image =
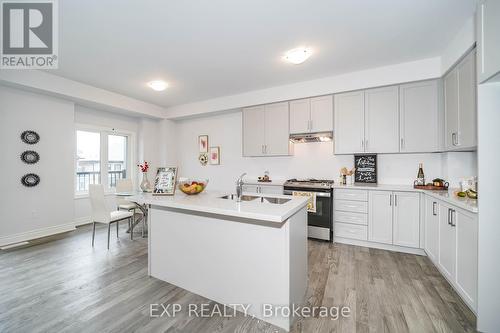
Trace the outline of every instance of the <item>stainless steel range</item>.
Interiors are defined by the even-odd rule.
[[[333,180],[303,179],[304,180],[290,179],[284,183],[284,195],[303,194],[308,194],[314,197],[314,205],[308,211],[308,237],[313,238],[331,241],[333,240],[333,218],[332,214],[333,206]]]

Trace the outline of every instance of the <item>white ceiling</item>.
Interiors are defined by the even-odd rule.
[[[475,0],[254,0],[241,1],[229,0],[191,1],[87,0],[83,1],[60,1],[60,34],[59,69],[52,73],[68,78],[163,106],[170,106],[343,73],[441,55],[446,45],[473,13]],[[286,64],[281,59],[282,52],[301,45],[311,46],[315,52],[308,61],[300,65]],[[169,82],[170,88],[163,92],[155,92],[146,86],[146,82],[154,79],[163,79]]]

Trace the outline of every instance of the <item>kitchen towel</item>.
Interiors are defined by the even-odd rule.
[[[295,196],[309,197],[309,199],[307,207],[307,211],[309,212],[316,213],[316,193],[314,192],[294,191],[293,190],[292,195]]]

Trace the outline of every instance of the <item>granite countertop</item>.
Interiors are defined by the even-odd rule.
[[[380,184],[375,184],[371,185],[367,184],[359,185],[348,185],[334,184],[333,189],[349,189],[370,190],[393,191],[416,192],[423,193],[432,197],[473,213],[478,213],[478,200],[474,199],[457,197],[454,193],[458,191],[457,189],[450,189],[446,191],[436,190],[428,190],[416,189],[411,185],[402,185]]]
[[[280,195],[257,195],[254,193],[244,193],[244,195],[249,195],[263,197],[280,198],[289,199],[289,201],[283,204],[274,204],[259,200],[237,202],[234,200],[223,199],[220,197],[231,193],[206,191],[196,195],[187,195],[177,190],[175,196],[154,196],[149,193],[142,193],[127,197],[124,199],[141,204],[148,204],[154,206],[173,208],[197,212],[202,212],[227,216],[281,223],[285,222],[288,218],[307,205],[308,199],[301,197],[296,197]]]

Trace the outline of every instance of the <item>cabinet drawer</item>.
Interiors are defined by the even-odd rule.
[[[336,189],[335,192],[335,199],[345,200],[364,201],[368,201],[368,191],[364,190],[358,190],[340,189]]]
[[[349,223],[361,225],[368,225],[368,215],[363,213],[358,213],[339,211],[335,211],[334,214],[334,221],[337,222]]]
[[[368,204],[369,203],[360,201],[342,200],[334,200],[334,209],[340,211],[352,212],[363,213],[367,213],[368,209]]]
[[[340,237],[355,239],[362,240],[367,240],[367,226],[353,224],[341,223],[336,223],[335,222],[334,227],[335,236]]]

